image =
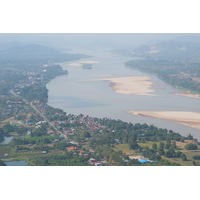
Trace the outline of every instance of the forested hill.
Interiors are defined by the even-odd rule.
[[[196,59],[194,60],[199,59],[200,55],[200,43],[191,42],[185,41],[180,41],[172,40],[174,41],[160,42],[159,43],[152,45],[143,45],[133,50],[133,51],[136,55],[148,57],[146,58],[168,59],[182,60],[186,61]]]
[[[53,49],[53,48],[48,47],[36,44],[26,44],[28,45],[23,45],[11,46],[11,47],[0,50],[0,62],[6,63],[17,62],[24,62],[38,60],[45,62],[51,60],[58,62],[73,60],[78,59],[86,56],[79,54],[75,54],[63,53]]]
[[[17,54],[53,54],[58,53],[56,54],[60,53],[52,48],[36,44],[29,44],[27,45],[19,45],[8,48],[1,51],[1,53],[5,53],[12,54],[10,53]]]
[[[149,73],[153,73],[166,82],[176,87],[187,90],[197,93],[200,93],[200,42],[179,41],[173,40],[175,41],[162,42],[152,45],[144,45],[137,48],[132,51],[131,54],[138,57],[143,59],[133,60],[130,61],[125,64],[128,67],[135,68]]]

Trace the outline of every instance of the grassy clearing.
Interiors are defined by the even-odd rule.
[[[168,158],[164,156],[162,156],[162,158],[169,161],[170,162],[174,162],[180,164],[182,166],[193,166],[192,161],[190,160],[184,161],[180,158]]]
[[[196,143],[192,141],[194,140],[186,140],[183,142],[176,141],[176,146],[181,149],[185,149],[185,145],[189,143]]]
[[[200,155],[200,151],[189,151],[189,150],[186,152],[183,153],[186,154],[186,155],[188,159],[193,159],[191,158],[195,155]]]
[[[181,164],[179,165],[188,166],[193,166],[193,161],[197,161],[198,163],[198,160],[194,160],[192,157],[196,155],[200,155],[200,151],[195,151],[183,150],[185,151],[181,151],[186,155],[187,159],[187,161],[183,161],[182,158],[167,158],[164,156],[162,156],[163,158],[170,161],[171,162],[175,162]]]
[[[159,146],[160,142],[149,142],[149,141],[145,143],[138,143],[139,146],[144,147],[150,147],[148,148],[152,149],[152,144],[155,143],[157,144],[157,148],[159,148]],[[167,142],[162,141],[165,143]]]
[[[126,154],[129,155],[135,154],[135,151],[134,150],[130,150],[129,145],[127,144],[120,144],[116,145],[115,146],[113,149],[116,151],[121,151]]]
[[[150,147],[148,148],[152,149],[152,144],[155,143],[157,144],[157,148],[159,148],[160,142],[164,142],[162,143],[166,144],[166,141],[154,142],[149,141],[145,143],[138,143],[139,146],[144,147]],[[184,148],[186,144],[191,143],[196,143],[192,141],[194,140],[186,140],[183,142],[175,141],[176,143],[177,148],[179,148],[181,150],[185,149],[184,150],[186,149]],[[173,140],[172,141],[173,143]]]

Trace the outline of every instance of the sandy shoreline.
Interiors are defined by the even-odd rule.
[[[79,67],[83,65],[81,64],[96,64],[101,62],[98,61],[81,61],[77,62],[69,64],[69,65],[74,66],[78,66]]]
[[[142,95],[155,96],[159,96],[157,95],[151,94],[155,92],[153,89],[149,89],[154,86],[155,83],[150,81],[150,77],[148,76],[132,76],[130,77],[126,77],[108,78],[98,79],[84,80],[87,81],[107,81],[111,83],[110,86],[115,92],[123,94]]]
[[[187,126],[197,129],[200,129],[200,112],[195,112],[177,111],[126,111],[127,113],[138,116],[150,117],[167,120],[171,121]]]

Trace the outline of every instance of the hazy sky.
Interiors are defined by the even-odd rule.
[[[157,40],[162,41],[174,39],[180,36],[200,36],[200,34],[184,33],[127,33],[34,33],[30,34],[22,33],[12,33],[8,34],[0,34],[0,43],[3,43],[17,41],[24,43],[35,43],[52,47],[65,48],[99,48],[103,47],[120,48],[130,48],[144,44],[153,41]]]

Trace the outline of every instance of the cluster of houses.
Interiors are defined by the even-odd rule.
[[[99,166],[103,166],[103,163],[95,160],[94,158],[89,158],[88,163],[92,165]],[[90,157],[88,156],[90,155],[85,152],[87,151],[81,151],[83,150],[79,151],[78,155],[80,156],[84,156],[86,158]],[[70,146],[66,148],[69,150],[67,151],[72,151],[77,150],[77,147],[75,146]]]
[[[13,101],[7,100],[6,103],[9,104],[21,104],[23,102],[21,101]]]
[[[7,107],[10,108],[17,107],[12,104],[22,104],[22,101],[15,101],[8,100],[7,99],[6,104],[8,104]]]
[[[101,132],[106,129],[107,130],[108,130],[107,127],[96,122],[94,120],[92,117],[84,116],[79,116],[74,119],[64,120],[66,121],[60,121],[56,120],[52,121],[52,123],[59,126],[59,125],[68,123],[72,124],[76,122],[80,124],[80,127],[84,128],[84,129],[89,131],[91,133]],[[62,128],[62,132],[67,135],[75,135],[77,133],[75,129],[71,128]]]
[[[22,75],[23,75],[27,78],[25,78],[22,80],[17,82],[19,83],[15,84],[15,88],[24,88],[24,87],[32,85],[38,83],[42,80],[42,76],[43,76],[40,71],[39,69],[38,71],[34,72],[23,72]]]
[[[90,158],[88,161],[89,164],[97,166],[103,166],[103,163],[95,160],[94,158]]]
[[[10,117],[11,116],[15,115],[21,112],[24,107],[23,103],[22,101],[18,101],[6,100],[5,103],[6,103],[5,105],[1,107],[0,116],[1,119],[5,118],[5,119]]]

